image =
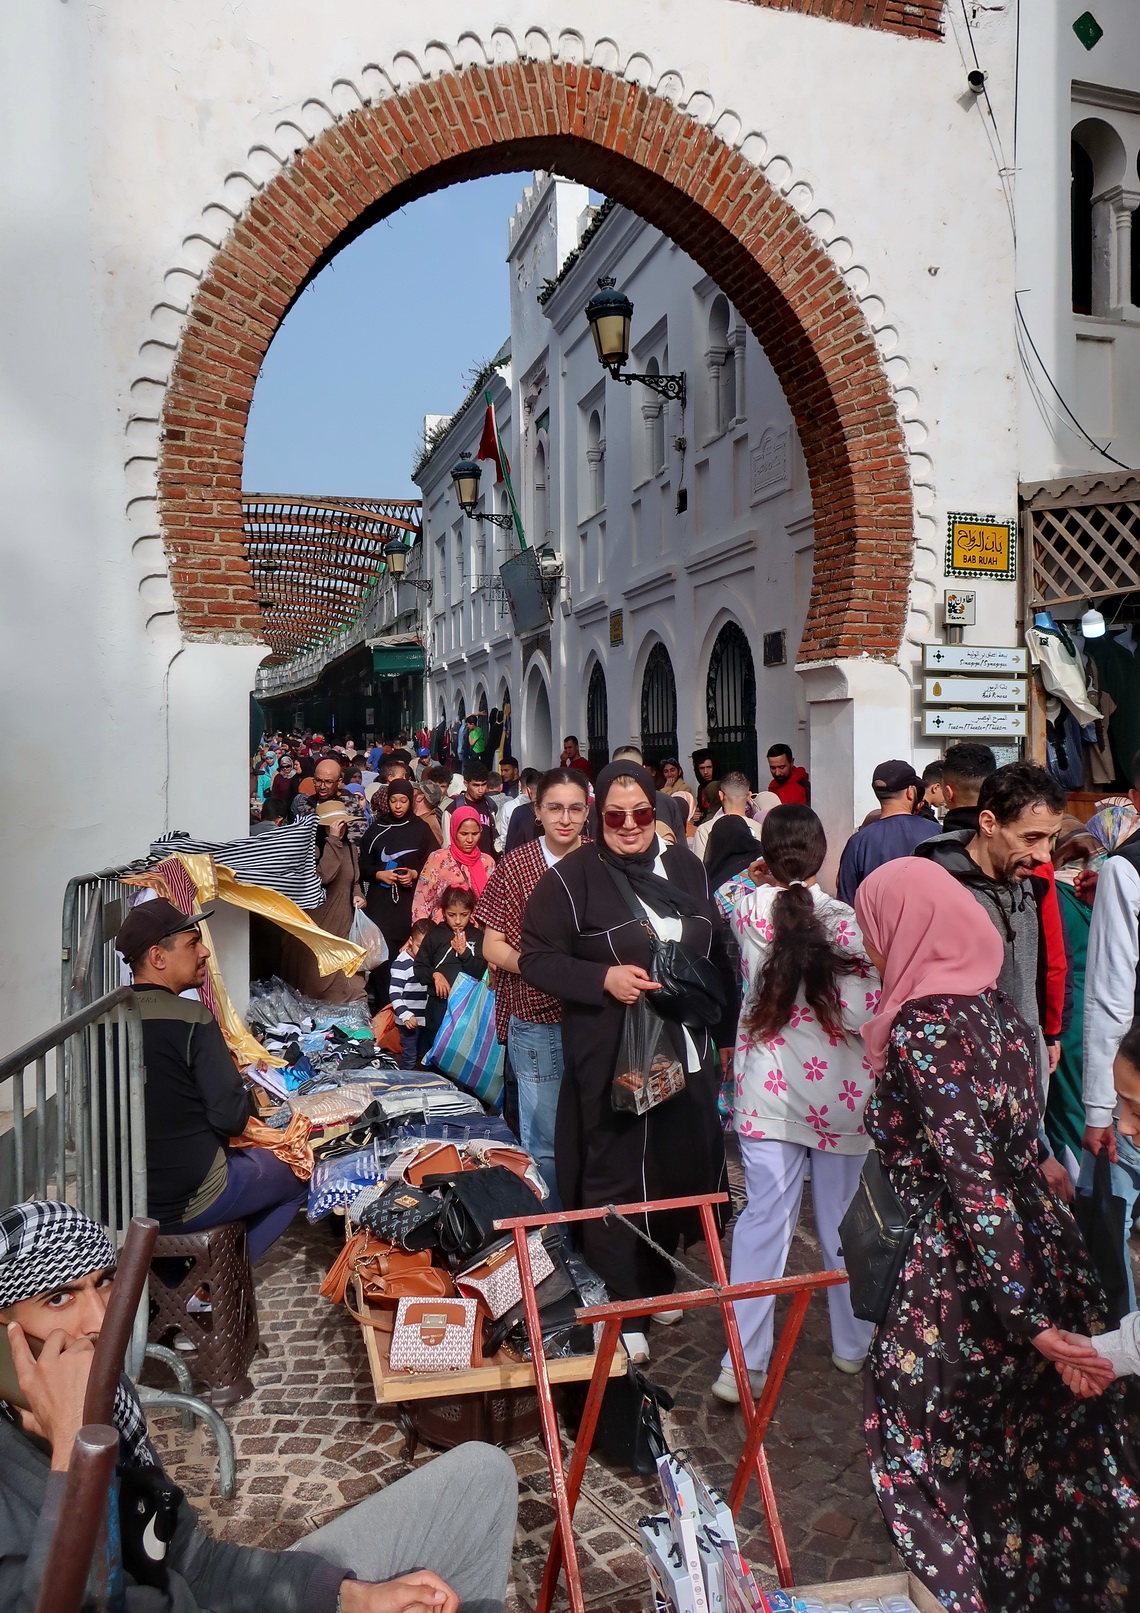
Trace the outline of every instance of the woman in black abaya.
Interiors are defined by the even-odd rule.
[[[378,1009],[388,1002],[390,965],[410,935],[415,888],[426,859],[438,844],[428,825],[413,812],[414,788],[408,781],[393,778],[387,786],[386,810],[361,839],[359,848],[360,874],[367,887],[366,912],[384,935],[388,948],[388,960],[368,975],[368,992],[374,1007]]]
[[[736,984],[727,949],[727,933],[710,893],[704,866],[685,846],[666,847],[655,832],[656,792],[651,775],[641,766],[619,761],[602,770],[595,786],[599,838],[559,861],[540,881],[526,905],[519,967],[528,984],[561,1000],[565,1066],[557,1116],[555,1154],[560,1197],[568,1209],[726,1191],[723,1135],[717,1117],[718,1066],[712,1037],[731,1050],[736,1010]],[[723,1035],[668,1024],[671,1041],[686,1073],[686,1089],[640,1117],[613,1111],[610,1090],[621,1047],[626,1007],[651,988],[652,941],[644,921],[634,916],[611,871],[623,872],[661,939],[679,939],[719,967],[728,1001]],[[616,1299],[671,1293],[676,1283],[673,1267],[619,1222],[581,1223],[582,1252]],[[701,1237],[699,1217],[692,1211],[644,1217],[647,1232],[666,1250]]]

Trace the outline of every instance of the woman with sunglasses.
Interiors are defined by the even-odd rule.
[[[561,1000],[564,1071],[556,1122],[555,1153],[559,1195],[567,1210],[723,1191],[727,1185],[723,1141],[717,1114],[718,1073],[714,1043],[732,1050],[737,992],[725,927],[710,894],[704,865],[683,845],[666,847],[656,832],[656,787],[647,769],[624,759],[603,769],[595,784],[599,839],[566,856],[537,883],[523,917],[520,971],[529,985]],[[611,1098],[628,1006],[656,989],[650,975],[653,953],[651,928],[661,940],[678,940],[719,966],[728,1005],[724,1023],[710,1032],[666,1022],[671,1044],[685,1072],[685,1089],[641,1116],[615,1112]],[[581,1223],[581,1250],[616,1300],[671,1293],[676,1283],[674,1268],[627,1227],[613,1220]],[[638,1224],[668,1252],[701,1235],[697,1212],[646,1216]],[[634,1358],[649,1359],[644,1334],[625,1335]],[[644,917],[635,916],[621,884],[631,891]],[[654,1319],[672,1323],[682,1313],[666,1310]]]

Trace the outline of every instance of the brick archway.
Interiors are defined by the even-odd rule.
[[[602,68],[527,60],[449,72],[345,116],[314,139],[252,200],[209,266],[191,306],[166,395],[158,474],[160,516],[182,631],[190,638],[261,639],[262,624],[242,544],[240,485],[245,426],[262,357],[296,295],[349,239],[407,202],[458,181],[521,168],[554,170],[611,195],[674,239],[722,288],[762,343],[788,399],[805,455],[815,510],[815,574],[800,656],[807,660],[860,654],[893,658],[902,638],[911,566],[913,519],[906,450],[891,392],[872,334],[838,269],[800,217],[749,161],[667,100]]]

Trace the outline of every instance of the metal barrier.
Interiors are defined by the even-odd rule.
[[[64,896],[61,953],[61,1014],[66,1016],[123,984],[122,964],[114,947],[114,936],[127,914],[127,899],[133,889],[120,882],[123,875],[142,871],[148,865],[146,860],[69,880]]]
[[[11,1109],[12,1126],[0,1139],[0,1203],[16,1203],[28,1198],[64,1198],[108,1227],[114,1241],[120,1242],[133,1216],[146,1214],[145,1126],[141,1024],[131,989],[122,985],[66,1016],[59,1024],[0,1060],[0,1108]]]

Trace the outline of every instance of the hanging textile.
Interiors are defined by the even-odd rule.
[[[1034,626],[1026,631],[1025,636],[1032,665],[1039,670],[1046,693],[1058,697],[1083,726],[1098,721],[1101,714],[1089,699],[1086,676],[1082,660],[1068,635],[1060,628],[1052,630]]]
[[[268,833],[222,843],[197,840],[181,832],[166,836],[151,844],[151,853],[166,857],[177,854],[210,854],[215,862],[231,869],[238,881],[277,892],[303,909],[314,909],[322,903],[325,893],[316,868],[316,836],[318,825],[316,818],[311,815]]]

